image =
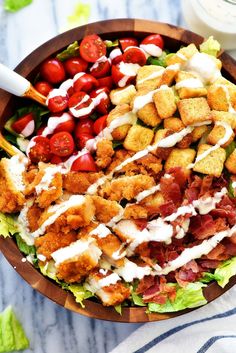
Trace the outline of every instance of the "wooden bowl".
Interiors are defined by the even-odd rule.
[[[61,34],[47,42],[34,51],[21,62],[14,70],[31,81],[36,74],[40,64],[43,60],[61,50],[76,40],[81,40],[86,34],[96,33],[105,39],[114,39],[133,35],[141,39],[151,33],[160,33],[164,38],[166,48],[176,51],[180,45],[186,45],[192,43],[199,45],[204,39],[200,36],[187,30],[168,24],[144,20],[128,19],[118,19],[114,20],[101,21],[77,28]],[[122,315],[117,314],[113,308],[105,307],[95,301],[89,300],[85,300],[85,308],[83,308],[75,302],[73,295],[62,289],[49,279],[45,277],[28,262],[21,262],[23,257],[21,253],[18,249],[13,239],[0,237],[0,248],[3,254],[9,262],[16,270],[32,287],[58,304],[68,309],[92,318],[121,322],[143,322],[163,320],[177,316],[192,310],[187,310],[176,313],[158,314],[154,313],[150,314],[145,314],[145,308],[139,307],[123,308]],[[16,107],[24,104],[21,98],[17,98],[1,90],[0,91],[0,128],[2,128],[5,122],[11,115]],[[236,83],[236,63],[229,55],[222,51],[220,55],[223,65],[223,72],[224,76]],[[204,293],[208,302],[215,299],[225,292],[236,283],[236,276],[234,276],[228,285],[223,289],[218,286],[217,283],[213,283],[204,290]]]

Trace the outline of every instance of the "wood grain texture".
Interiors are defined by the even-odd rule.
[[[102,37],[108,39],[114,39],[130,35],[134,35],[141,38],[151,33],[159,33],[163,35],[166,47],[176,51],[180,45],[185,44],[194,43],[198,45],[203,41],[202,37],[194,33],[175,26],[163,23],[143,20],[131,19],[119,19],[113,20],[101,21],[77,28],[62,34],[50,40],[34,51],[21,62],[14,71],[31,80],[38,70],[40,63],[50,56],[61,50],[75,40],[81,40],[86,34],[97,33]],[[81,308],[75,301],[72,294],[65,291],[60,288],[54,283],[42,275],[28,262],[22,262],[22,255],[13,240],[0,238],[0,248],[2,252],[11,265],[16,268],[18,273],[35,289],[60,305],[68,309],[92,318],[96,318],[119,322],[137,322],[158,321],[177,316],[191,310],[170,314],[146,314],[144,308],[124,308],[121,316],[115,312],[113,308],[104,307],[100,304],[90,300],[85,300],[85,308]],[[9,94],[0,90],[0,127],[2,127],[14,110],[20,104],[24,104],[23,100],[12,96]],[[220,58],[223,63],[223,74],[236,83],[236,62],[226,53],[222,51]],[[208,301],[214,300],[236,283],[236,278],[235,276],[223,290],[215,283],[207,287],[204,292]]]

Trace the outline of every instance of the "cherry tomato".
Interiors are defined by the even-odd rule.
[[[125,51],[125,49],[131,46],[138,46],[138,42],[137,39],[130,37],[125,38],[119,39],[120,44],[123,51]]]
[[[67,108],[68,104],[68,98],[69,98],[65,90],[65,95],[61,95],[61,90],[57,89],[54,89],[53,92],[52,90],[48,96],[47,101],[48,108],[51,112],[56,113],[62,112],[63,111]],[[58,90],[58,94],[57,96],[57,92]]]
[[[106,58],[105,56],[101,58],[90,68],[90,72],[94,77],[98,78],[106,76],[108,74],[109,74],[111,66],[110,62],[107,57]]]
[[[11,127],[15,132],[24,136],[25,137],[27,137],[31,135],[34,131],[35,127],[35,123],[33,113],[29,113],[20,118],[11,125]]]
[[[77,137],[77,145],[79,149],[83,149],[86,145],[87,141],[94,138],[94,135],[87,133],[82,133],[83,134],[79,134]]]
[[[89,116],[91,114],[95,107],[93,101],[88,94],[85,94],[87,93],[80,91],[82,92],[77,92],[72,95],[69,99],[68,105],[71,113],[74,117],[79,118],[85,118]]]
[[[73,83],[73,79],[68,79],[62,83],[59,87],[59,89],[61,89],[67,92],[67,93],[70,97],[74,92]]]
[[[62,158],[56,155],[53,155],[51,158],[50,163],[55,164],[59,164],[63,162]]]
[[[138,64],[141,66],[145,65],[146,63],[146,56],[142,49],[141,49],[137,47],[133,47],[131,48],[127,48],[124,52],[123,56],[123,60],[125,63],[129,63]]]
[[[79,74],[75,75],[74,80],[74,91],[76,92],[80,91],[89,92],[97,87],[98,87],[98,81],[92,75],[84,73],[82,76],[80,72]]]
[[[97,80],[100,88],[101,87],[106,87],[110,90],[112,89],[113,85],[113,83],[112,76],[105,76],[107,77],[99,78]]]
[[[55,58],[51,58],[44,61],[41,66],[40,71],[41,76],[47,81],[52,84],[56,84],[61,82],[65,80],[65,71],[63,65],[59,60]]]
[[[34,86],[37,91],[43,95],[47,97],[50,92],[53,88],[53,86],[47,82],[45,81],[39,81],[34,85],[36,86]]]
[[[153,44],[157,46],[162,49],[163,49],[164,45],[164,42],[162,36],[158,34],[153,34],[151,35],[150,35],[146,37],[142,40],[141,44]]]
[[[109,91],[107,87],[103,87],[101,88],[100,88],[91,92],[90,95],[90,96],[93,100],[93,101],[95,108],[96,111],[103,115],[108,114],[108,112],[110,105]]]
[[[30,149],[29,152],[29,156],[30,160],[34,163],[44,162],[46,163],[50,161],[51,155],[50,146],[50,142],[48,138],[46,137],[41,136],[37,136],[33,138],[33,145]]]
[[[95,34],[91,34],[93,35],[89,35],[85,36],[81,42],[80,47],[80,54],[82,58],[88,62],[92,62],[92,63],[96,62],[99,58],[105,55],[106,55],[106,46],[102,39],[97,35]]]
[[[82,119],[76,124],[75,133],[75,137],[78,138],[79,136],[80,135],[86,133],[84,134],[88,134],[92,135],[93,133],[93,125],[94,123],[92,119],[86,118],[87,119]]]
[[[132,76],[127,76],[123,74],[120,70],[120,64],[116,65],[112,65],[112,78],[114,83],[119,87],[124,87],[129,84],[133,81],[136,75]]]
[[[88,67],[88,63],[83,59],[79,57],[73,57],[68,59],[64,62],[64,66],[67,73],[72,77],[74,77],[74,75],[80,72],[84,72],[86,71]]]
[[[61,132],[65,131],[71,133],[74,131],[75,127],[75,122],[73,116],[69,113],[66,112],[62,114],[60,118],[59,116],[58,119],[64,120],[55,128],[54,133]]]
[[[99,118],[94,122],[93,129],[95,134],[98,135],[107,125],[107,119],[108,115],[105,115]]]
[[[89,153],[87,153],[77,158],[73,163],[71,169],[73,171],[80,171],[95,172],[97,171],[97,167],[93,158],[91,154]]]
[[[71,134],[67,132],[59,132],[55,134],[50,138],[50,147],[51,153],[52,153],[57,156],[62,157],[70,156],[73,153],[75,145],[74,142],[73,138]]]
[[[111,61],[113,66],[114,65],[115,65],[121,62],[122,61],[123,55],[120,49],[121,48],[117,48],[113,49],[110,53],[109,58]]]

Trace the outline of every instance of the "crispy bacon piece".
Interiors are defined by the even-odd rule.
[[[186,174],[183,169],[182,167],[172,167],[166,172],[174,178],[174,180],[180,187],[182,189],[186,186],[187,178]]]
[[[164,177],[160,179],[160,186],[161,192],[166,202],[167,201],[172,201],[176,204],[180,204],[182,200],[182,197],[180,187],[178,183],[176,183],[174,178],[172,177],[168,178]]]
[[[172,202],[171,200],[159,206],[159,211],[162,217],[164,217],[168,216],[176,211],[177,208],[176,207],[173,201]]]
[[[203,177],[201,187],[200,189],[199,198],[205,195],[206,195],[207,192],[209,192],[212,186],[213,177],[209,175],[205,176],[204,175],[204,179]]]
[[[228,259],[229,257],[226,252],[226,247],[222,244],[220,243],[206,255],[207,258],[211,260],[218,260],[220,261]]]
[[[227,227],[225,223],[225,219],[221,218],[214,220],[212,216],[208,214],[206,215],[198,215],[194,217],[191,218],[190,223],[189,232],[193,234],[196,239],[204,239],[208,238],[218,232],[228,228]]]
[[[204,259],[201,259],[197,260],[199,265],[200,265],[203,271],[206,271],[210,269],[214,269],[218,267],[221,261],[217,260]]]
[[[201,276],[201,272],[202,272],[200,267],[195,260],[192,260],[189,262],[178,271],[176,273],[175,278],[179,285],[183,287],[184,287],[190,282],[194,282],[198,280]]]
[[[155,284],[157,280],[157,277],[151,276],[144,276],[140,281],[137,287],[136,292],[138,294],[144,293],[147,290]]]
[[[236,222],[236,208],[233,201],[226,195],[224,195],[224,196],[219,204],[218,204],[216,209],[210,212],[214,217],[218,216],[219,217],[225,217],[230,225],[234,225]]]
[[[134,221],[137,226],[141,231],[147,227],[147,219],[143,219],[139,218],[141,219],[135,219]]]

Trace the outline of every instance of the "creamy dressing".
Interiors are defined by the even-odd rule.
[[[69,109],[72,115],[77,118],[90,114],[93,110],[95,108],[93,100],[91,100],[91,103],[86,107],[79,109],[79,105],[80,107],[81,105],[91,99],[90,98],[90,97],[87,93],[82,100],[77,104],[73,107],[70,107]]]
[[[187,167],[189,169],[193,168],[197,163],[205,158],[212,152],[216,150],[226,143],[229,140],[233,133],[233,131],[230,125],[227,123],[223,121],[216,121],[215,125],[224,127],[225,131],[225,135],[219,140],[217,144],[211,147],[199,155],[197,157],[194,163],[189,164]]]
[[[36,144],[37,136],[36,136],[32,138],[31,139],[28,144],[26,150],[26,155],[29,156],[30,151]]]
[[[37,254],[37,257],[40,261],[45,262],[46,261],[46,257],[42,254]]]
[[[90,71],[91,72],[96,69],[97,69],[100,63],[107,62],[108,60],[106,56],[103,56],[101,57],[91,66]]]
[[[187,214],[188,214],[192,216],[198,215],[197,214],[193,205],[189,204],[191,205],[182,206],[178,208],[176,212],[164,218],[164,221],[167,221],[172,222],[178,218],[179,216],[183,216]]]
[[[36,184],[35,190],[37,195],[39,195],[43,190],[47,191],[52,189],[54,188],[55,190],[55,187],[50,187],[51,182],[53,181],[54,177],[57,173],[63,174],[65,173],[65,169],[64,171],[61,166],[50,166],[44,169],[44,174],[41,180],[37,186]]]
[[[198,209],[199,214],[203,215],[207,214],[214,209],[215,209],[216,204],[217,204],[220,202],[224,195],[226,195],[228,191],[227,190],[224,186],[220,192],[216,192],[213,197],[202,198],[193,201],[193,206]]]
[[[105,225],[106,224],[100,223],[102,224],[99,224],[96,228],[91,231],[90,231],[89,235],[96,235],[100,238],[104,238],[108,236],[108,235],[112,233],[111,232]]]
[[[188,60],[186,56],[180,52],[177,52],[175,55],[181,59],[185,61],[187,61]]]
[[[160,68],[160,70],[154,72],[140,80],[137,81],[137,84],[141,84],[149,80],[151,80],[155,78],[157,78],[161,76],[165,70],[164,68]]]
[[[21,155],[17,154],[12,157],[11,158],[6,160],[8,172],[9,172],[9,176],[16,189],[21,192],[25,190],[25,186],[23,178],[23,174],[26,170],[26,168],[28,164],[28,160],[23,154]]]
[[[21,132],[20,134],[24,136],[25,137],[27,137],[31,135],[32,134],[33,134],[35,127],[35,123],[33,119],[32,120],[28,122],[28,123]]]
[[[152,56],[158,57],[161,56],[162,52],[162,49],[158,46],[154,44],[140,44],[140,48],[142,49],[148,54]]]
[[[103,99],[107,99],[108,97],[108,95],[101,89],[97,91],[97,92],[101,91],[100,92],[95,98],[92,98],[93,103],[95,107],[100,104]]]
[[[119,68],[120,72],[125,76],[118,82],[118,86],[121,87],[125,87],[130,77],[132,77],[136,76],[138,71],[140,67],[140,65],[131,63],[125,63],[122,61],[121,63],[120,61]]]
[[[54,116],[49,118],[47,123],[47,127],[43,130],[42,135],[43,136],[45,137],[53,133],[59,125],[65,122],[70,121],[73,119],[71,115],[69,113],[65,112],[60,116]]]
[[[176,71],[180,70],[181,66],[179,63],[175,63],[177,64],[174,64],[167,66],[165,70]]]
[[[61,89],[67,92],[68,92],[69,89],[73,88],[73,79],[68,79],[62,83],[59,87],[59,89]]]
[[[68,97],[67,91],[63,89],[59,88],[57,89],[52,89],[49,93],[47,97],[46,104],[48,105],[50,99],[60,96],[61,97]]]
[[[73,84],[80,78],[86,74],[85,72],[80,72],[76,74],[73,78]]]
[[[85,149],[81,150],[83,151],[79,151],[75,154],[74,154],[66,160],[63,164],[63,166],[69,170],[70,170],[75,160],[77,160],[77,159],[85,154],[86,154],[89,152]]]
[[[135,112],[135,113],[142,108],[147,104],[153,102],[153,95],[160,90],[168,89],[170,88],[166,85],[162,85],[161,87],[149,92],[144,95],[139,96],[135,97],[134,101],[133,102],[133,112]]]
[[[190,219],[189,218],[185,220],[184,220],[182,224],[180,225],[182,226],[176,226],[176,229],[177,233],[175,237],[177,239],[182,239],[188,231],[190,223]]]
[[[47,214],[48,212],[49,216],[46,220],[40,227],[39,229],[32,233],[32,237],[37,237],[45,233],[47,227],[53,224],[57,219],[59,217],[68,210],[73,207],[81,206],[85,201],[86,200],[84,196],[80,195],[71,195],[69,199],[59,204],[57,204],[50,206],[47,210]]]
[[[106,224],[107,226],[112,228],[117,223],[122,219],[125,211],[126,210],[121,207],[123,206],[120,206],[120,209],[117,215],[115,216]]]
[[[176,83],[175,87],[177,90],[183,88],[203,88],[204,86],[202,82],[202,81],[197,78],[190,78],[182,80],[177,83]]]
[[[117,275],[119,274],[113,273],[109,275],[99,280],[98,279],[98,284],[100,288],[102,288],[110,285],[115,284],[122,279]]]
[[[17,223],[20,231],[19,232],[21,237],[26,243],[28,246],[34,245],[34,239],[30,232],[29,227],[28,217],[27,215],[30,208],[33,205],[34,201],[33,199],[28,199],[25,203],[23,208],[21,210],[17,219]]]
[[[122,55],[122,53],[120,49],[118,48],[114,48],[116,49],[113,49],[110,53],[109,57],[111,60],[112,61],[117,57]]]
[[[136,278],[141,279],[145,276],[147,276],[151,274],[152,270],[149,266],[145,266],[143,267],[139,266],[133,262],[127,259],[125,259],[125,263],[124,266],[120,267],[113,271],[116,273],[120,276],[127,282],[131,282]]]
[[[124,258],[127,254],[126,250],[125,249],[122,253],[121,251],[124,249],[125,244],[122,244],[118,250],[114,252],[113,251],[112,257],[114,260],[118,260]]]
[[[84,285],[86,289],[93,293],[95,293],[99,296],[103,297],[104,295],[103,287],[108,287],[108,286],[116,284],[117,282],[121,280],[117,273],[113,273],[101,279],[98,279],[91,275],[89,277],[85,283]]]
[[[141,192],[137,195],[136,196],[135,198],[138,203],[140,202],[147,197],[151,195],[160,190],[160,186],[159,184],[154,186],[149,189],[145,190]]]

